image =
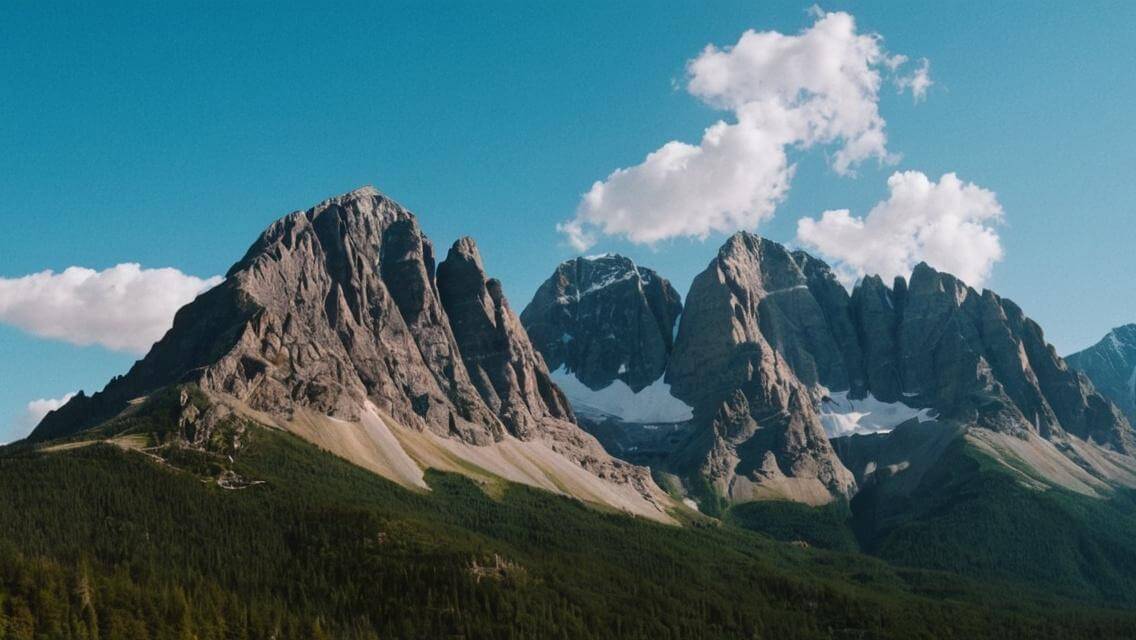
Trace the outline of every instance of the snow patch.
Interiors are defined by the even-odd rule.
[[[800,290],[807,290],[808,288],[806,284],[800,284],[787,287],[772,290],[764,292],[764,297],[768,297],[777,294]]]
[[[827,394],[820,405],[820,420],[829,437],[837,437],[860,433],[886,433],[908,420],[915,419],[922,423],[936,419],[931,409],[918,409],[899,402],[889,403],[880,401],[870,394],[862,399],[850,399],[848,391]]]
[[[553,380],[567,396],[574,410],[578,413],[591,416],[599,414],[618,418],[624,422],[647,423],[685,422],[693,417],[692,408],[673,396],[669,385],[664,382],[662,376],[636,394],[623,380],[616,380],[603,389],[593,391],[585,385],[574,375],[561,366],[551,374]]]
[[[699,511],[699,507],[696,501],[688,497],[681,500],[687,506],[695,511]]]
[[[612,285],[625,280],[636,279],[640,278],[639,274],[637,270],[631,270],[624,273],[618,273],[609,275],[590,285],[586,290],[579,294],[580,297],[602,290]]]

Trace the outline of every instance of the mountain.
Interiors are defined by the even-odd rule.
[[[963,637],[1127,638],[1136,627],[1136,474],[1131,425],[1084,377],[1069,368],[1013,303],[922,265],[890,286],[868,277],[849,294],[823,262],[746,232],[731,237],[692,284],[685,304],[661,275],[614,255],[563,263],[522,315],[516,317],[469,237],[455,241],[441,261],[410,212],[368,187],[291,214],[270,225],[221,283],[179,311],[171,329],[128,373],[47,415],[28,440],[0,448],[0,638],[220,637],[373,640],[378,637],[847,638]]]
[[[692,409],[692,418],[680,432],[651,445],[662,450],[645,459],[659,473],[678,475],[683,490],[707,506],[710,493],[732,503],[778,497],[815,504],[853,495],[892,465],[904,463],[903,486],[912,488],[955,438],[964,438],[1010,467],[1023,463],[1053,485],[1095,495],[1134,483],[1134,434],[1127,419],[1046,344],[1042,330],[1013,303],[990,291],[978,291],[924,263],[889,286],[876,277],[863,278],[849,294],[823,260],[742,231],[728,239],[709,266],[692,283],[663,376],[669,393]],[[603,298],[564,335],[628,331],[629,323],[618,324],[623,297]],[[608,445],[642,441],[643,425],[595,421],[585,412],[582,421]],[[883,442],[901,425],[930,433],[929,442],[888,456],[874,454],[896,446],[853,446],[850,442]],[[566,268],[564,264],[541,289],[546,300]],[[832,443],[843,435],[876,433],[878,438],[855,438],[834,448]],[[588,326],[593,317],[606,319],[602,326]],[[536,342],[537,349],[552,349],[548,340]]]
[[[982,579],[1023,581],[1053,592],[1125,603],[1136,584],[1136,461],[1132,425],[1085,377],[1056,355],[1038,326],[1014,303],[990,291],[980,291],[923,263],[890,284],[867,276],[849,292],[822,260],[745,232],[732,235],[690,287],[660,388],[692,411],[688,420],[670,423],[629,420],[615,412],[594,412],[596,398],[564,384],[582,422],[614,455],[650,466],[658,482],[706,514],[783,539],[842,549],[857,548],[899,565],[924,567]],[[578,320],[567,335],[588,335],[590,317],[623,318],[619,308],[600,307]],[[645,389],[636,394],[625,388],[617,407],[659,402]],[[627,331],[609,320],[602,331]],[[624,299],[612,297],[604,305],[622,306]],[[1132,373],[1122,359],[1113,370]],[[1033,543],[1020,543],[1027,530]]]
[[[715,493],[735,502],[778,496],[817,505],[853,493],[854,479],[837,458],[825,434],[808,382],[796,373],[809,374],[804,366],[794,367],[793,354],[807,355],[811,339],[825,337],[823,316],[808,290],[805,276],[789,252],[779,245],[744,232],[730,238],[707,267],[692,283],[666,378],[677,397],[691,405],[699,430],[676,456],[674,468],[689,477],[692,472],[709,482]],[[815,372],[816,359],[808,358]]]
[[[670,283],[652,270],[638,266],[629,259],[616,255],[588,257],[562,262],[551,277],[543,283],[521,314],[521,320],[533,343],[543,355],[550,369],[564,369],[593,391],[605,388],[618,380],[636,394],[662,377],[673,343],[674,331],[681,309],[681,299]]]
[[[423,469],[431,467],[504,477],[665,521],[668,499],[652,482],[646,470],[615,459],[575,424],[572,411],[502,295],[500,284],[485,275],[475,243],[468,238],[457,241],[439,265],[434,250],[411,213],[369,186],[291,214],[270,225],[218,285],[178,311],[171,329],[144,358],[93,396],[80,394],[45,418],[29,437],[34,442],[74,436],[124,415],[164,388],[189,385],[210,400],[199,416],[180,416],[186,441],[207,442],[215,425],[230,414],[295,433],[344,458],[409,487],[424,488]]]
[[[1127,417],[1130,422],[1136,422],[1136,323],[1112,329],[1100,342],[1084,350],[1066,357],[1068,364],[1086,375],[1101,394],[1113,402]]]
[[[1099,394],[1085,377],[1068,366],[1045,341],[1042,330],[1013,303],[988,290],[980,293],[951,276],[918,264],[909,281],[899,278],[890,288],[874,277],[865,278],[850,295],[852,316],[862,338],[867,394],[887,403],[897,401],[928,409],[930,419],[908,421],[887,432],[834,439],[839,456],[856,476],[860,491],[852,502],[864,546],[876,549],[898,561],[911,561],[910,546],[900,547],[899,539],[945,513],[959,519],[939,541],[963,538],[967,527],[989,527],[970,520],[983,510],[1004,508],[1003,501],[1016,501],[1023,516],[1030,511],[1021,505],[1049,501],[1048,495],[1070,494],[1073,504],[1083,497],[1108,501],[1136,486],[1133,428],[1112,404]],[[987,544],[1006,541],[1031,523],[1004,523],[1005,528],[990,534]],[[1093,528],[1077,507],[1070,511],[1058,506],[1072,527]],[[1023,552],[1019,549],[990,561],[991,568]],[[1050,514],[1047,522],[1061,519]]]
[[[672,396],[662,377],[674,343],[675,328],[682,307],[679,295],[668,280],[622,256],[606,254],[563,261],[539,289],[520,315],[523,326],[551,369],[554,381],[569,397],[575,410],[591,424],[610,419],[625,423],[651,422],[672,423],[690,419],[690,408]],[[610,443],[630,454],[636,445]]]

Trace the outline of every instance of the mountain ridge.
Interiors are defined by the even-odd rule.
[[[1131,607],[1136,561],[1136,474],[1129,423],[1047,344],[1039,328],[1014,303],[924,265],[889,285],[869,276],[849,293],[823,261],[750,233],[732,235],[691,285],[685,305],[660,274],[617,256],[569,261],[543,302],[516,316],[471,238],[460,238],[440,257],[412,214],[373,189],[360,189],[269,224],[219,285],[179,311],[172,328],[127,374],[47,415],[30,441],[0,448],[0,477],[12,490],[0,494],[0,545],[34,554],[1,570],[57,563],[43,584],[0,577],[0,623],[19,619],[21,597],[49,617],[43,593],[60,594],[71,615],[137,620],[139,609],[194,613],[196,630],[223,619],[215,598],[253,597],[250,606],[224,605],[256,637],[318,637],[325,623],[343,637],[373,638],[373,630],[414,637],[508,628],[518,612],[534,635],[606,628],[612,636],[736,636],[744,630],[807,637],[957,633],[1004,635],[990,621],[1028,636],[1125,635],[1131,612],[1089,614],[1090,606]],[[672,420],[636,423],[575,406],[577,393],[600,395],[611,389],[685,410]],[[539,349],[579,339],[612,360],[583,358],[550,371]],[[531,340],[523,319],[565,318],[570,320]],[[144,579],[129,603],[109,602],[128,576]],[[768,593],[779,593],[785,622],[768,626]],[[1067,602],[1073,621],[1046,607]],[[570,310],[586,296],[587,314]]]
[[[407,457],[419,465],[455,469],[472,456],[479,474],[499,475],[666,521],[669,502],[645,470],[612,458],[576,424],[573,414],[501,293],[500,284],[486,276],[474,241],[460,238],[439,265],[432,244],[419,229],[414,215],[370,186],[289,214],[268,226],[220,284],[177,312],[172,329],[131,370],[91,397],[80,395],[44,418],[29,438],[33,443],[69,435],[108,421],[156,390],[175,384],[195,384],[216,404],[255,420],[290,430],[379,473],[406,467]],[[414,474],[399,473],[396,480],[418,484]]]
[[[819,427],[838,424],[851,431],[889,431],[909,420],[932,421],[949,431],[961,427],[976,429],[969,441],[1002,457],[1025,455],[1046,467],[1056,481],[1080,487],[1132,483],[1132,475],[1115,467],[1134,468],[1132,426],[1092,385],[1057,356],[1040,329],[1017,305],[989,290],[978,291],[922,262],[890,286],[874,275],[863,278],[849,293],[824,261],[747,232],[729,237],[710,264],[692,283],[665,369],[669,392],[695,409],[683,441],[652,439],[639,426],[604,417],[583,419],[613,449],[623,453],[645,443],[652,448],[655,472],[677,473],[690,492],[705,478],[718,495],[734,502],[779,495],[814,503],[855,494],[864,477],[860,468],[848,472],[828,443],[836,434]],[[1014,441],[1035,442],[1023,450]]]
[[[1128,418],[1130,422],[1136,421],[1136,323],[1113,328],[1108,334],[1095,344],[1079,352],[1065,357],[1071,366],[1083,372],[1100,392],[1111,400]]]

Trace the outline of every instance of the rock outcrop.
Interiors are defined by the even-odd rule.
[[[551,277],[543,283],[521,314],[521,322],[552,370],[563,368],[592,390],[604,389],[618,379],[637,392],[650,385],[662,376],[673,345],[674,328],[682,309],[680,297],[668,281],[652,270],[637,266],[629,259],[615,254],[567,261],[559,265]]]
[[[676,396],[694,407],[694,417],[713,437],[701,439],[702,454],[692,457],[687,450],[688,463],[701,459],[697,470],[725,495],[738,501],[777,494],[818,504],[833,495],[849,495],[855,486],[852,476],[840,463],[823,430],[810,389],[815,384],[848,382],[848,370],[820,306],[810,293],[805,274],[785,247],[747,233],[739,233],[729,239],[709,266],[692,283],[666,378]]]
[[[231,395],[259,412],[288,416],[300,407],[343,420],[357,420],[366,399],[401,423],[447,435],[452,432],[468,442],[482,444],[498,439],[504,433],[501,421],[481,402],[464,366],[437,292],[433,249],[408,211],[368,187],[289,215],[272,224],[229,271],[224,282],[177,312],[173,327],[131,371],[88,401],[99,408],[70,430],[98,422],[121,409],[130,400],[173,382],[194,382],[205,390]],[[52,415],[32,435],[33,439],[57,432]]]
[[[1136,423],[1136,324],[1130,324],[1114,329],[1096,344],[1084,350],[1066,357],[1068,364],[1086,375],[1101,394],[1113,402],[1126,416],[1130,422]]]
[[[566,397],[552,382],[544,362],[534,349],[503,295],[500,282],[486,277],[477,247],[471,238],[463,238],[455,243],[438,269],[438,285],[442,301],[465,365],[482,399],[512,433],[523,439],[531,437],[539,431],[541,423],[546,420],[575,421]]]
[[[510,438],[536,442],[605,481],[633,489],[643,500],[655,504],[660,493],[645,470],[610,458],[594,439],[576,426],[570,407],[504,299],[499,283],[486,277],[473,240],[459,240],[439,267],[435,263],[435,252],[411,213],[371,188],[364,188],[291,214],[270,225],[221,283],[179,311],[169,332],[126,375],[112,380],[101,393],[79,396],[43,420],[29,439],[44,440],[72,434],[110,419],[136,399],[176,383],[191,383],[213,396],[284,425],[334,420],[327,428],[385,422],[373,431],[345,434],[352,442],[389,432],[386,422],[411,431],[482,448]],[[591,485],[586,499],[602,499],[608,491]],[[324,446],[329,440],[317,430],[306,435]],[[398,446],[397,438],[389,437],[383,446]]]
[[[940,417],[999,431],[1029,430],[1051,440],[1067,433],[1124,452],[1133,446],[1131,425],[1084,378],[1066,364],[1045,341],[1042,329],[1015,304],[988,290],[980,293],[951,276],[919,263],[907,283],[900,279],[890,291],[876,279],[867,279],[851,294],[852,308],[860,320],[870,392],[881,399],[902,399],[915,405],[933,408]]]
[[[763,354],[767,345],[774,353],[758,360],[776,364],[781,361],[818,400],[826,393],[848,390],[850,397],[872,396],[881,401],[931,409],[939,417],[1000,431],[1029,430],[1049,439],[1066,433],[1124,452],[1133,448],[1132,427],[1085,378],[1067,365],[1046,342],[1042,331],[1017,305],[988,290],[980,292],[922,263],[916,266],[909,281],[900,278],[889,288],[877,277],[866,277],[849,295],[836,282],[826,264],[801,252],[790,253],[777,244],[742,232],[729,240],[710,269],[699,276],[691,290],[667,378],[680,398],[711,409],[746,376],[754,360],[730,361],[741,353]],[[765,365],[763,378],[784,379],[785,375]],[[708,378],[699,371],[715,372]]]

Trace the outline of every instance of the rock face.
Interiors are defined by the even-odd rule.
[[[1016,305],[988,290],[980,293],[951,276],[920,263],[913,272],[909,284],[900,279],[890,291],[876,279],[868,279],[854,290],[850,300],[866,345],[864,349],[869,392],[882,399],[903,399],[914,404],[932,408],[942,417],[997,431],[1029,430],[1051,440],[1067,433],[1123,452],[1132,449],[1132,429],[1125,419],[1046,343],[1041,328]]]
[[[440,266],[435,266],[435,251],[410,213],[372,188],[364,188],[291,214],[272,224],[229,271],[224,282],[180,310],[170,331],[124,376],[115,379],[92,397],[80,395],[42,421],[30,439],[43,440],[70,434],[106,421],[138,398],[175,383],[194,383],[205,391],[285,422],[306,414],[359,423],[372,410],[403,428],[477,446],[490,445],[511,436],[523,441],[537,440],[601,478],[633,487],[652,501],[657,491],[644,470],[613,459],[574,423],[573,413],[505,301],[498,282],[487,278],[473,240],[458,241]]]
[[[224,282],[177,312],[173,327],[127,375],[113,381],[90,401],[99,406],[86,422],[97,422],[132,399],[172,382],[195,382],[204,389],[229,394],[257,410],[276,415],[290,415],[298,406],[344,420],[358,420],[360,407],[369,399],[399,422],[445,434],[451,431],[470,443],[488,443],[504,434],[502,422],[481,402],[464,366],[437,292],[433,249],[409,212],[371,189],[362,189],[287,216],[272,224],[229,271]],[[50,415],[31,437],[44,437],[54,421]]]
[[[1112,330],[1098,343],[1080,352],[1071,355],[1066,358],[1069,365],[1085,374],[1101,394],[1113,402],[1126,416],[1130,422],[1136,423],[1136,324],[1129,324]]]
[[[698,463],[698,471],[725,495],[739,501],[763,496],[762,487],[771,488],[769,494],[822,503],[829,495],[850,495],[855,481],[833,452],[817,414],[810,387],[819,384],[848,384],[848,367],[828,325],[822,309],[810,292],[806,275],[789,252],[780,245],[743,232],[730,238],[707,268],[693,280],[666,378],[676,396],[694,407],[694,419],[706,427],[702,440],[687,451],[688,463]]]
[[[506,302],[499,281],[486,278],[479,253],[472,239],[466,237],[455,243],[439,267],[437,280],[442,303],[448,317],[466,369],[482,399],[512,433],[523,438],[532,437],[544,420],[575,421],[570,406],[560,390],[552,383],[544,363],[529,341],[519,321]]]
[[[560,264],[553,275],[544,282],[521,315],[521,322],[551,369],[565,368],[591,390],[601,390],[619,379],[637,393],[662,377],[673,344],[674,328],[682,309],[680,297],[669,282],[650,269],[636,266],[630,259],[615,254],[588,258],[577,258]]]
[[[766,368],[764,378],[784,379],[785,375],[758,363],[784,363],[802,384],[820,394],[848,390],[852,398],[870,394],[878,400],[932,409],[938,417],[1005,431],[1027,429],[1050,439],[1066,433],[1126,452],[1132,445],[1132,429],[1125,419],[1046,343],[1041,329],[1012,302],[988,291],[980,293],[951,276],[919,263],[908,281],[900,278],[889,288],[876,277],[865,278],[849,296],[836,283],[827,265],[799,251],[791,254],[777,244],[743,233],[730,239],[710,268],[697,278],[690,294],[668,374],[676,394],[702,408],[713,407],[753,369]],[[699,371],[716,371],[709,381]]]
[[[814,503],[855,491],[856,482],[833,450],[829,438],[851,432],[879,432],[935,420],[947,431],[910,427],[904,433],[931,433],[926,442],[947,442],[936,434],[958,435],[962,427],[1053,443],[1066,451],[1069,435],[1120,454],[1131,453],[1136,442],[1129,422],[1046,343],[1041,329],[1013,303],[989,291],[980,292],[922,263],[906,278],[887,285],[877,277],[866,277],[849,293],[823,261],[743,231],[731,237],[690,287],[674,346],[663,364],[669,393],[694,408],[687,436],[664,461],[651,463],[685,479],[705,478],[721,496],[737,501],[782,496]],[[565,262],[543,287],[523,317],[549,362],[568,362],[576,336],[613,335],[609,318],[629,317],[609,305],[644,307],[639,297],[611,296],[597,313],[571,315],[580,288],[577,272],[589,264],[588,260]],[[1111,388],[1131,399],[1136,360],[1130,351],[1112,349],[1105,354],[1078,356],[1111,372]],[[637,357],[645,342],[625,339],[618,359],[651,363],[656,372],[659,350]],[[1135,332],[1115,335],[1107,344],[1136,345]],[[611,380],[610,368],[594,367],[596,384]],[[643,439],[630,436],[608,439],[621,445]],[[605,424],[596,431],[609,434],[620,425]],[[633,272],[627,266],[611,279]]]

